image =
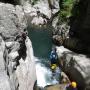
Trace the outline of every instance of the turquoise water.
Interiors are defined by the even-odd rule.
[[[34,50],[34,54],[36,57],[43,58],[49,58],[49,56],[52,46],[52,42],[51,38],[52,34],[51,30],[43,29],[44,30],[40,29],[42,30],[38,29],[29,28],[28,31],[29,29],[29,36],[32,42],[33,50]]]
[[[34,59],[35,57],[36,67],[37,82],[37,86],[41,88],[43,88],[48,85],[53,85],[59,83],[59,78],[60,70],[56,71],[56,74],[53,78],[52,70],[51,72],[50,66],[50,62],[49,57],[52,47],[53,43],[52,45],[52,38],[51,40],[52,34],[52,33],[50,29],[37,29],[29,27],[28,29],[29,31],[29,36],[31,40],[34,52],[34,57],[35,55]],[[45,89],[41,89],[39,90],[43,90]]]

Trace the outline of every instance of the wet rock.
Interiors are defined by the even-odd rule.
[[[50,20],[51,18],[52,20],[52,15],[56,14],[59,10],[59,0],[37,0],[36,2],[30,1],[24,1],[26,2],[22,4],[21,2],[22,6],[23,4],[24,11],[29,20],[29,23],[36,25],[43,25],[47,24]],[[38,23],[36,23],[36,20],[38,20]]]
[[[49,86],[45,87],[45,90],[66,90],[65,87],[67,85],[63,84],[59,84],[57,85]]]
[[[11,52],[8,56],[10,56],[8,57],[12,59],[10,60],[13,60],[20,55],[18,53],[16,50],[15,52]]]
[[[5,0],[0,0],[0,2],[13,4],[13,5],[17,5],[17,2],[19,1],[13,0],[7,0],[9,1]]]
[[[21,33],[21,29],[22,31],[25,27],[26,29],[26,25],[24,13],[22,7],[18,6],[14,7],[13,5],[9,4],[0,3],[0,12],[3,12],[1,13],[0,14],[0,23],[1,21],[0,26],[0,33],[2,36],[4,40],[6,40],[10,39],[11,41],[15,39],[16,35],[19,33]]]
[[[59,20],[59,17],[57,16],[53,18],[52,25],[55,30],[57,30],[57,24]],[[57,31],[52,32],[55,33]]]
[[[82,42],[83,48],[81,49],[86,48],[84,49],[85,51],[84,52],[90,53],[90,50],[87,49],[90,48],[90,38],[89,40],[90,36],[90,21],[89,23],[90,17],[90,1],[89,0],[85,0],[87,1],[85,3],[84,0],[79,0],[75,5],[72,11],[73,11],[72,16],[70,19],[70,32],[69,33],[71,38],[76,38]],[[83,53],[83,50],[82,51]]]
[[[63,72],[61,72],[61,84],[70,84],[71,83],[67,75]]]
[[[88,54],[89,49],[87,50],[87,48],[86,46],[85,43],[83,44],[83,42],[77,38],[71,38],[70,37],[65,39],[63,44],[67,48],[78,53],[82,53],[82,54]],[[87,51],[86,50],[87,50]]]
[[[53,40],[54,44],[55,44],[59,46],[63,45],[64,40],[63,39],[62,37],[58,35],[54,35],[53,38]]]
[[[19,90],[33,90],[34,83],[32,83],[36,81],[35,67],[35,64],[33,54],[33,52],[31,46],[32,48],[31,43],[28,37],[25,43],[27,48],[27,56],[25,60],[24,60],[21,58],[19,62],[21,64],[18,66],[16,71],[19,82]]]
[[[6,42],[5,44],[7,48],[9,48],[13,46],[14,44],[14,42]]]
[[[5,72],[0,72],[0,89],[3,90],[11,90],[11,85],[10,87],[9,79]]]
[[[52,13],[53,14],[57,13],[60,9],[60,8],[59,4],[60,0],[50,0],[49,6],[51,3],[50,9],[51,7]]]
[[[53,40],[55,44],[61,46],[59,45],[63,45],[68,44],[64,42],[67,40],[68,40],[69,36],[69,26],[65,24],[60,25],[58,28],[57,26],[54,28],[57,28],[53,30]]]
[[[3,12],[1,13],[0,14],[0,89],[7,90],[33,90],[33,87],[36,80],[35,68],[33,54],[32,46],[30,40],[27,35],[26,26],[27,28],[27,23],[24,12],[22,6],[16,5],[16,6],[9,4],[0,3],[0,12]],[[21,63],[22,61],[23,63],[23,64]],[[33,78],[31,77],[32,75],[33,77]]]
[[[3,56],[4,51],[5,47],[5,44],[3,40],[1,40],[0,44],[1,42],[0,47],[0,89],[3,90],[11,90],[9,79],[9,78],[6,73],[5,66],[5,62]]]
[[[41,25],[39,24],[43,25],[47,23],[47,19],[50,19],[51,17],[51,11],[49,7],[48,1],[46,0],[38,0],[40,1],[36,1],[38,2],[34,4],[36,5],[32,5],[31,3],[27,2],[23,5],[24,11],[29,20],[29,23],[36,25]],[[36,21],[37,19],[38,21],[39,22]]]
[[[71,80],[75,80],[78,84],[78,86],[84,89],[85,88],[89,86],[90,82],[90,67],[89,69],[90,65],[90,58],[86,57],[85,55],[77,54],[67,49],[62,46],[61,47],[57,47],[57,51],[60,63],[60,65],[64,71],[68,74]]]
[[[37,25],[41,25],[46,23],[46,19],[44,19],[41,17],[36,17],[30,22],[33,24]]]
[[[56,17],[55,16],[52,22],[52,25],[54,29],[53,30],[53,40],[55,44],[61,46],[59,45],[64,45],[64,41],[68,38],[69,38],[69,32],[70,26],[66,23],[68,22],[64,23],[66,22],[63,22],[60,24],[59,16]]]

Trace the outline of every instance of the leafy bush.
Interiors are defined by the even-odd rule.
[[[59,15],[60,17],[60,21],[64,22],[64,21],[68,20],[66,19],[72,15],[71,11],[73,7],[76,0],[62,0],[62,7]]]

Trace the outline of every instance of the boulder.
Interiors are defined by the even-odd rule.
[[[36,2],[33,6],[32,3],[28,2],[28,1],[24,3],[23,7],[24,9],[24,11],[27,17],[30,24],[37,25],[41,25],[39,24],[43,25],[47,23],[47,19],[50,19],[51,17],[51,11],[49,7],[48,1],[46,0],[38,0],[37,3]],[[36,21],[37,19],[38,21],[39,22]]]
[[[58,85],[54,85],[45,87],[45,90],[67,90],[64,88],[68,85],[64,84],[56,84]]]
[[[60,9],[59,2],[60,4],[60,0],[50,0],[51,7],[50,7],[52,11],[52,15],[53,14],[57,13]]]
[[[4,38],[2,39],[6,40],[10,39],[11,41],[15,40],[15,39],[19,33],[20,34],[21,34],[21,30],[24,30],[25,29],[27,25],[25,24],[27,24],[26,21],[24,13],[22,7],[17,5],[15,8],[13,5],[9,4],[0,3],[0,12],[3,12],[1,13],[0,14],[0,23],[1,21],[0,26],[0,35]]]
[[[39,25],[44,25],[48,23],[52,18],[53,14],[54,15],[60,10],[59,5],[59,0],[44,0],[30,1],[27,0],[26,2],[25,0],[23,4],[21,3],[23,5],[24,11],[27,17],[30,24]],[[38,23],[36,23],[36,20],[38,20]]]
[[[59,45],[57,46],[63,45],[63,38],[62,37],[58,35],[55,35],[54,34],[53,39],[54,44]]]
[[[26,54],[27,52],[27,56],[25,60],[24,60],[21,58],[19,62],[20,64],[17,68],[16,72],[19,83],[19,90],[33,90],[34,83],[36,80],[36,76],[35,71],[36,73],[35,69],[35,65],[33,53],[31,42],[28,37],[25,43],[27,48]]]
[[[86,89],[90,84],[90,58],[86,57],[86,56],[81,54],[77,54],[67,49],[62,46],[61,47],[57,47],[57,51],[60,64],[61,68],[66,72],[72,81],[74,81],[74,80],[78,83],[78,87],[80,88],[84,88],[83,89],[84,90],[85,87]]]

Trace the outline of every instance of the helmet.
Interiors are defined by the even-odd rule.
[[[74,80],[72,83],[71,81],[71,86],[74,88],[78,87],[77,86],[77,84]]]
[[[56,64],[52,64],[51,67],[52,70],[56,69],[57,65]]]
[[[54,70],[56,68],[53,66],[51,66],[51,69]]]

